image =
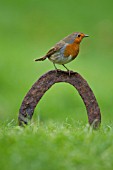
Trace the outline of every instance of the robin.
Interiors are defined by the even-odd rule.
[[[53,47],[46,53],[46,55],[38,59],[35,59],[35,61],[43,61],[48,58],[52,63],[53,61],[54,66],[57,72],[57,70],[58,70],[55,64],[59,64],[65,67],[69,73],[70,76],[70,70],[64,65],[70,62],[76,58],[79,52],[79,49],[80,43],[84,37],[88,37],[88,35],[78,32],[75,32],[70,35],[69,35],[63,39],[61,40]]]

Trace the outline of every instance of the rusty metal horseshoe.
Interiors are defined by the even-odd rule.
[[[34,110],[36,106],[42,97],[49,88],[56,83],[63,82],[69,83],[70,84],[76,88],[82,99],[86,107],[88,119],[89,124],[93,126],[93,128],[97,128],[100,126],[101,120],[101,116],[100,109],[97,102],[92,90],[91,89],[86,81],[79,73],[75,72],[71,72],[70,77],[68,73],[69,72],[58,70],[57,74],[55,70],[52,70],[43,75],[36,81],[27,94],[24,99],[21,105],[18,118],[19,124],[21,126],[24,124],[28,124],[28,121],[31,120],[32,116],[33,116]]]

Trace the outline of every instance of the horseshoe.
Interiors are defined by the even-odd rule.
[[[34,111],[35,108],[47,90],[49,90],[49,88],[56,83],[63,82],[68,83],[76,88],[83,101],[85,105],[87,111],[88,121],[91,126],[95,129],[99,127],[101,122],[101,116],[100,109],[97,102],[92,90],[91,89],[86,81],[79,73],[70,71],[72,72],[71,73],[69,77],[69,73],[65,71],[58,70],[56,74],[56,70],[52,70],[41,76],[33,85],[26,95],[21,105],[19,112],[18,120],[20,126],[23,126],[23,124],[28,124],[28,123],[32,118]]]

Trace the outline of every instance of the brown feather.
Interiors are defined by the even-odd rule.
[[[43,61],[48,57],[46,56],[42,57],[38,59],[35,59],[35,61]]]
[[[65,48],[64,56],[67,57],[71,55],[73,58],[73,59],[78,55],[79,51],[79,44],[73,44],[75,43],[67,45],[66,50]]]

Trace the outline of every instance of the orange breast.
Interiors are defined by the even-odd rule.
[[[73,59],[78,55],[79,51],[79,44],[74,45],[76,44],[70,44],[68,45],[67,46],[65,50],[64,55],[66,57],[67,57],[71,55],[73,58]]]

